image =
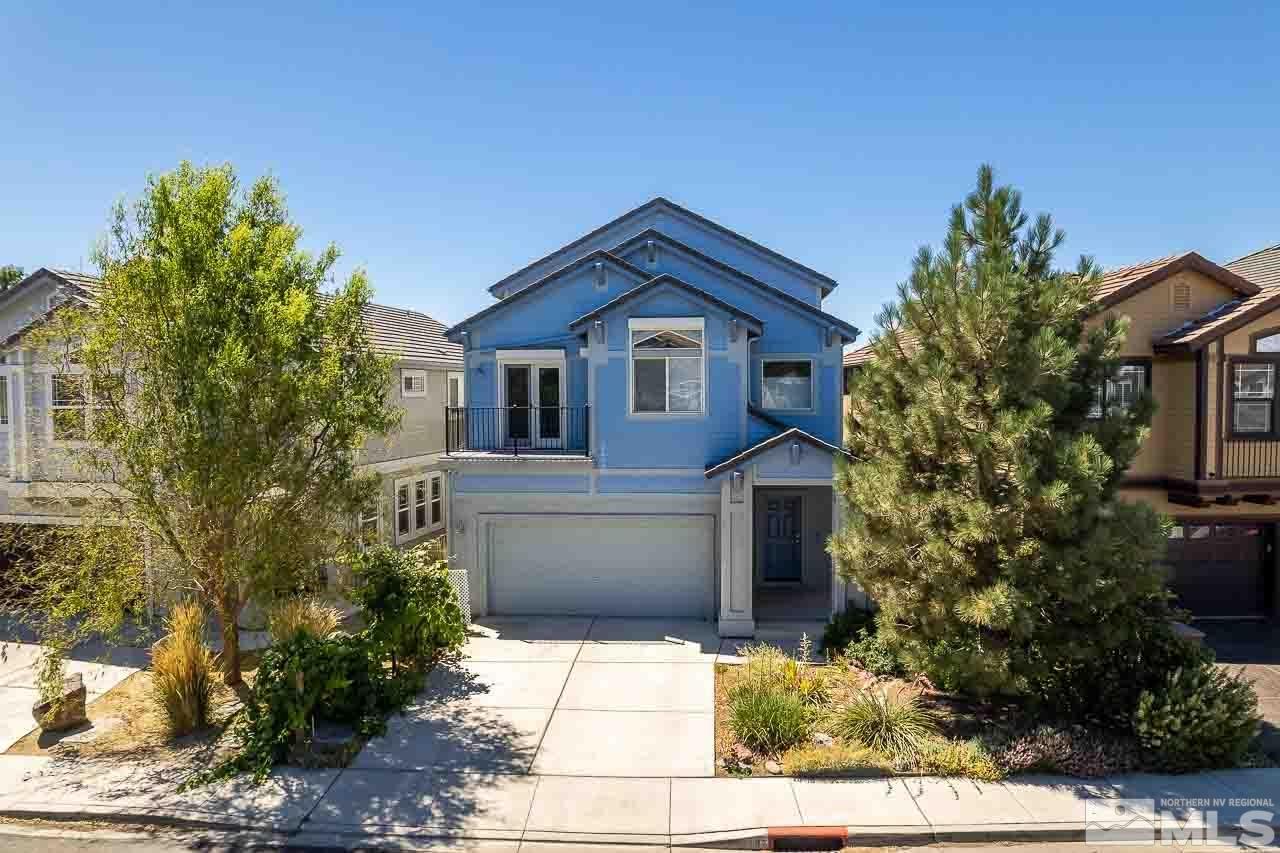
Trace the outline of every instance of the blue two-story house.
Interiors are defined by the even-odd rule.
[[[489,289],[499,301],[448,330],[445,337],[464,346],[465,386],[446,412],[450,553],[469,574],[472,609],[478,614],[586,614],[715,619],[723,636],[752,636],[757,619],[823,619],[845,606],[848,593],[833,572],[826,546],[838,510],[832,487],[834,457],[842,452],[842,349],[859,331],[821,309],[835,280],[660,197],[642,205],[499,281]]]

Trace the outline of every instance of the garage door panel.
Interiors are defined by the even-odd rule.
[[[671,516],[659,515],[627,516],[550,515],[529,519],[492,521],[490,530],[488,578],[490,611],[496,614],[582,614],[628,616],[670,616],[711,618],[714,597],[715,531],[714,517],[706,515]]]
[[[1176,604],[1188,610],[1197,618],[1258,617],[1265,611],[1265,542],[1262,525],[1242,523],[1207,523],[1176,526],[1168,548],[1169,584],[1177,596]]]

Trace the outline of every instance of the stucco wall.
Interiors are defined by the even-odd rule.
[[[439,453],[445,450],[444,412],[447,398],[447,376],[450,371],[421,362],[403,360],[397,362],[393,369],[387,399],[390,404],[403,410],[404,415],[399,429],[387,435],[370,438],[361,455],[361,463],[371,463],[432,453]],[[405,370],[426,370],[426,395],[421,397],[405,397],[402,391],[402,377]]]

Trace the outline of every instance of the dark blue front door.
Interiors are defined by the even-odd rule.
[[[799,495],[780,495],[766,497],[766,506],[763,578],[765,582],[800,582],[802,577],[802,557],[801,534],[802,499]]]

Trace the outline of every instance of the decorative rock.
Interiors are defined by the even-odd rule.
[[[765,768],[767,772],[773,775],[781,775],[783,771],[782,767],[778,762],[771,760],[765,762]]]
[[[32,711],[33,718],[42,730],[49,732],[56,732],[70,729],[88,722],[86,707],[87,693],[81,674],[75,674],[64,678],[61,695],[57,698],[48,702],[40,702],[33,706]]]
[[[834,745],[834,739],[828,734],[820,732],[817,732],[812,735],[812,741],[816,746],[828,747]]]
[[[753,759],[754,755],[750,749],[744,745],[739,743],[735,743],[732,748],[734,757],[741,762],[749,762]]]

